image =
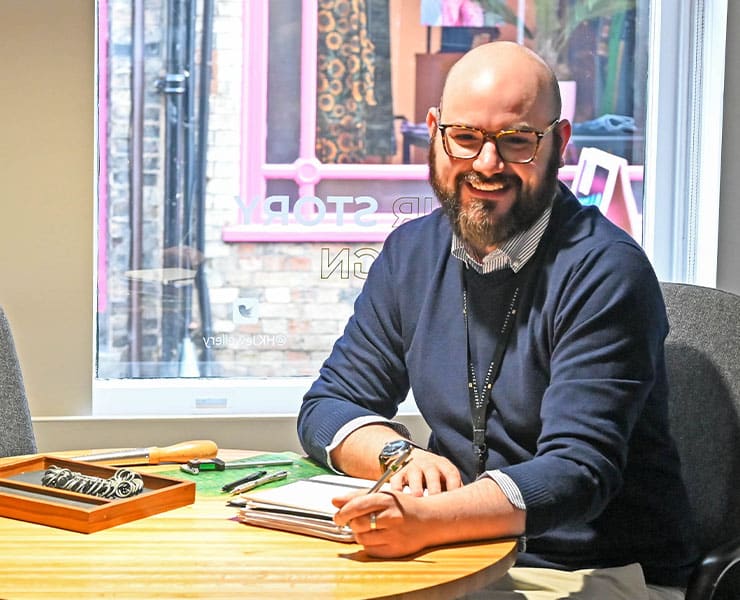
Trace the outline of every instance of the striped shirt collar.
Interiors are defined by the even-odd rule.
[[[501,247],[494,250],[484,257],[482,261],[478,261],[467,248],[464,241],[453,232],[452,246],[451,251],[452,255],[473,268],[480,274],[486,274],[510,267],[514,272],[518,272],[529,260],[533,256],[550,220],[551,210],[551,205],[542,214],[528,229],[515,235],[504,243]]]

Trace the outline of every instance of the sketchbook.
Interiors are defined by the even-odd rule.
[[[375,481],[336,475],[320,475],[307,479],[299,480],[280,487],[249,492],[241,495],[244,505],[238,513],[238,520],[244,523],[308,535],[341,542],[355,542],[351,529],[347,527],[338,527],[333,521],[333,516],[338,510],[331,502],[332,498],[354,492],[368,491],[374,485]]]

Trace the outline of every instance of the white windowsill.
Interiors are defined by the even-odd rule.
[[[194,378],[95,380],[93,384],[92,415],[98,417],[135,416],[238,416],[295,416],[299,411],[303,396],[315,378],[309,377],[290,378],[216,379]],[[399,415],[419,415],[412,393],[399,408]]]

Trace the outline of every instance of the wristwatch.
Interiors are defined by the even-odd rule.
[[[409,451],[411,447],[421,448],[416,444],[404,439],[399,439],[387,443],[381,451],[378,457],[381,471],[385,471],[393,460],[402,454]]]

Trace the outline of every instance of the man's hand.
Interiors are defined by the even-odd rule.
[[[358,543],[363,545],[368,555],[387,558],[404,556],[418,552],[424,548],[457,542],[519,535],[524,531],[526,513],[512,506],[492,479],[483,478],[468,485],[447,492],[421,497],[396,491],[367,494],[351,494],[333,499],[334,505],[339,508],[333,519],[340,526],[347,525],[351,528]]]
[[[462,487],[462,482],[459,471],[447,458],[416,448],[411,453],[411,461],[390,479],[390,485],[394,490],[401,491],[408,486],[408,492],[415,496],[422,496],[425,490],[430,495]]]
[[[348,525],[352,530],[358,543],[364,546],[365,550],[369,555],[384,558],[404,556],[419,551],[428,546],[435,545],[433,535],[435,528],[430,526],[429,516],[424,509],[423,499],[411,495],[397,492],[380,493],[342,496],[334,499],[333,503],[341,510],[335,514],[334,520],[339,526]]]
[[[350,476],[376,480],[381,473],[377,457],[386,443],[400,438],[398,433],[386,425],[375,423],[358,428],[348,435],[331,453],[332,465]],[[413,496],[422,496],[426,488],[428,496],[459,488],[462,484],[459,470],[446,458],[415,447],[410,454],[412,461],[390,479],[391,487],[395,490],[403,490],[406,486]]]

